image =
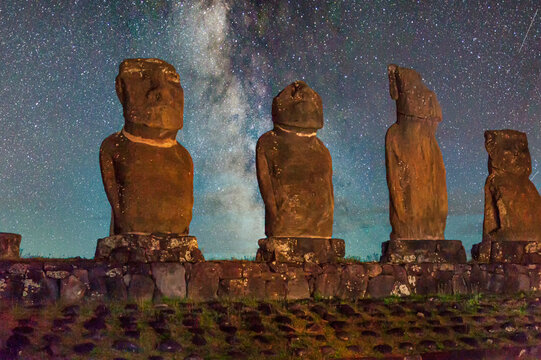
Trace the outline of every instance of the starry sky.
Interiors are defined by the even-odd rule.
[[[541,14],[538,0],[527,1],[231,1],[216,0],[194,1],[31,1],[0,1],[0,127],[0,231],[22,233],[22,256],[93,257],[97,239],[109,235],[110,208],[101,181],[98,156],[100,141],[123,126],[122,108],[116,96],[114,82],[119,63],[125,58],[158,57],[176,67],[185,93],[184,126],[177,138],[194,159],[194,215],[190,229],[207,259],[254,257],[258,239],[264,236],[264,209],[257,185],[255,170],[255,144],[259,136],[272,128],[271,113],[272,97],[294,80],[305,80],[323,99],[325,127],[317,133],[333,155],[335,205],[334,236],[346,239],[346,255],[374,260],[390,232],[383,140],[387,129],[395,120],[395,102],[389,97],[386,65],[392,63],[416,69],[437,95],[444,115],[436,135],[446,164],[449,205],[446,238],[462,240],[467,251],[482,238],[483,189],[488,167],[483,135],[484,130],[510,128],[527,132],[533,167],[531,179],[539,190],[541,184]]]

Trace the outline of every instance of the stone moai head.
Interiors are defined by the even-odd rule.
[[[488,153],[489,157],[488,165],[489,173],[498,172],[513,173],[511,174],[530,176],[532,169],[531,162],[531,158],[528,147],[528,143],[526,134],[515,130],[493,130],[484,132],[485,140],[485,147]]]
[[[398,113],[410,117],[433,121],[437,123],[442,121],[442,111],[436,96],[434,92],[427,88],[423,82],[420,74],[412,69],[400,67],[394,64],[389,64],[388,69],[389,85],[390,95],[392,99],[396,100]]]
[[[125,59],[119,66],[119,73],[116,79],[116,91],[123,108],[126,125],[138,126],[139,131],[146,129],[156,134],[156,130],[165,130],[165,133],[180,130],[183,125],[183,112],[184,96],[179,77],[174,67],[163,60],[150,58],[146,59]]]
[[[273,100],[272,107],[272,119],[274,124],[283,125],[290,127],[304,129],[321,129],[323,126],[323,113],[321,97],[303,81],[295,81],[282,90]]]

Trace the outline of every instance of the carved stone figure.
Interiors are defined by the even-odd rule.
[[[391,97],[396,100],[397,122],[391,126],[387,132],[385,141],[387,180],[390,198],[390,220],[392,228],[390,240],[400,240],[443,239],[448,209],[445,170],[442,155],[435,136],[438,124],[442,119],[442,112],[435,94],[425,86],[420,75],[415,70],[389,65],[388,70]]]
[[[179,77],[173,66],[159,59],[128,59],[121,62],[116,80],[116,92],[123,107],[125,122],[123,129],[105,139],[100,147],[100,163],[103,182],[107,196],[112,208],[111,237],[99,240],[95,258],[101,260],[105,258],[130,260],[152,251],[157,253],[149,257],[142,257],[151,262],[154,258],[183,261],[198,260],[202,258],[195,238],[188,236],[193,204],[193,162],[187,150],[176,141],[176,135],[183,125],[183,110],[184,96]]]
[[[183,92],[178,75],[173,66],[159,59],[127,59],[121,63],[116,81],[116,91],[124,110],[125,125],[121,131],[110,136],[103,141],[100,151],[100,164],[105,191],[112,208],[112,219],[111,234],[140,233],[165,233],[188,234],[192,215],[193,199],[193,165],[191,157],[187,150],[176,141],[176,135],[183,125]]]
[[[535,186],[529,179],[532,170],[531,161],[526,134],[515,130],[496,130],[485,132],[485,146],[489,156],[488,163],[489,174],[485,184],[485,201],[483,231],[483,240],[481,244],[474,245],[472,252],[474,259],[486,262],[505,262],[526,263],[541,262],[541,197]]]
[[[398,263],[403,262],[466,262],[465,250],[459,240],[444,240],[444,233],[448,211],[448,203],[446,185],[446,174],[442,155],[435,136],[438,124],[442,119],[442,112],[435,93],[426,87],[419,73],[414,70],[391,64],[388,68],[390,95],[396,101],[397,121],[387,131],[385,142],[386,167],[390,204],[390,221],[392,228],[389,241],[382,243],[382,261]]]
[[[483,240],[526,241],[532,241],[541,242],[541,197],[535,186],[529,179],[532,170],[531,161],[526,134],[515,130],[485,131],[485,146],[489,155],[488,166],[489,173],[485,186],[485,205],[483,231]]]
[[[20,256],[20,249],[21,235],[13,233],[6,233],[0,232],[0,260],[14,259],[18,259]]]
[[[323,128],[323,112],[321,97],[303,81],[296,81],[285,88],[273,99],[272,114],[274,129],[262,135],[257,143],[256,156],[257,175],[261,194],[265,204],[265,232],[269,239],[260,239],[260,246],[267,249],[286,246],[304,249],[296,254],[301,255],[314,251],[313,247],[316,242],[320,245],[322,253],[329,251],[333,248],[328,240],[332,235],[334,201],[332,179],[332,163],[330,153],[321,140],[316,137],[317,130]],[[270,245],[276,238],[281,238],[280,244]],[[318,242],[315,238],[324,239]]]

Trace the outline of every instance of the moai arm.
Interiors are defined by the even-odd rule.
[[[263,149],[259,141],[256,148],[256,163],[257,177],[260,191],[265,204],[266,217],[265,230],[267,236],[272,236],[274,229],[270,228],[272,224],[267,219],[275,219],[277,215],[277,209],[276,200],[274,196],[274,192],[272,188],[271,177],[270,178],[268,163]]]
[[[112,211],[111,227],[110,231],[112,236],[114,233],[114,213],[118,211],[120,206],[118,189],[117,187],[113,159],[113,149],[111,143],[111,137],[108,137],[102,144],[100,148],[100,167],[105,190],[108,199],[111,205]]]
[[[495,230],[499,228],[499,223],[497,206],[496,202],[493,197],[490,187],[489,178],[485,187],[485,207],[484,212],[483,231],[484,237],[490,237],[490,234]]]
[[[394,149],[394,142],[392,139],[391,141],[394,124],[388,131],[386,136],[385,157],[387,173],[387,181],[389,189],[390,199],[390,204],[393,208],[398,218],[403,221],[406,219],[404,195],[404,190],[402,187],[404,172],[400,167],[405,165],[399,163],[400,162]]]

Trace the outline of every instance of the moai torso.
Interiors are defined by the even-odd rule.
[[[115,176],[115,181],[118,194],[118,208],[114,215],[114,233],[169,233],[188,234],[192,215],[193,197],[193,166],[191,158],[187,150],[178,143],[170,147],[157,147],[130,140],[121,132],[112,135],[105,140],[102,146],[103,151],[111,155]]]
[[[193,199],[193,165],[191,157],[187,150],[176,141],[176,133],[182,127],[183,105],[183,93],[178,76],[172,66],[158,59],[129,59],[122,62],[117,80],[117,92],[123,106],[126,123],[123,129],[105,139],[100,150],[100,162],[105,189],[112,208],[112,218],[111,235],[131,233],[165,233],[188,234],[192,215]]]
[[[437,125],[441,119],[441,109],[434,93],[424,85],[419,74],[413,70],[389,65],[389,75],[391,96],[397,102],[397,122],[390,127],[386,135],[386,165],[390,204],[391,240],[432,240],[443,239],[448,209],[447,204],[446,177],[442,155],[435,137]]]
[[[529,179],[531,172],[531,163],[526,134],[512,130],[485,131],[485,146],[489,155],[489,173],[485,185],[485,206],[483,232],[483,240],[524,241],[534,241],[541,242],[541,197],[535,186]]]
[[[329,151],[316,135],[317,129],[321,128],[323,122],[321,101],[318,95],[303,82],[294,82],[278,95],[273,104],[273,117],[275,128],[261,136],[258,142],[256,152],[258,182],[265,205],[266,215],[266,236],[271,237],[332,237],[332,232],[334,202],[332,180],[332,163]]]

